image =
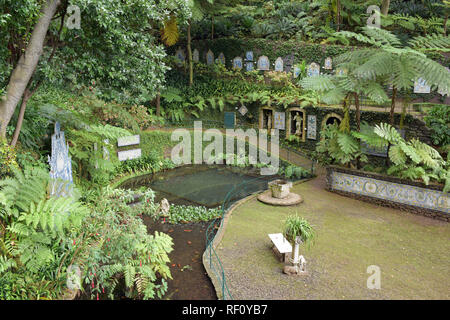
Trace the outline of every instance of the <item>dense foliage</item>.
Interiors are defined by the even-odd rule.
[[[387,154],[390,164],[383,168],[376,169],[370,165],[365,166],[365,169],[371,170],[412,180],[422,180],[426,185],[431,181],[444,183],[444,192],[450,191],[450,162],[443,159],[439,152],[430,146],[414,138],[407,142],[396,129],[388,124],[382,123],[374,127],[364,124],[361,132],[357,131],[344,131],[336,125],[327,125],[323,131],[324,139],[319,143],[316,150],[318,160],[324,164],[335,164],[347,166],[357,167],[357,161],[364,163],[370,162],[362,146],[365,145],[374,148],[383,152],[387,147]]]
[[[425,118],[428,127],[430,127],[433,133],[432,137],[434,145],[440,145],[447,149],[450,144],[450,107],[447,105],[436,105],[431,108],[428,112]]]
[[[167,255],[172,249],[172,240],[168,235],[156,233],[151,236],[140,218],[141,214],[154,214],[158,207],[153,203],[154,193],[150,190],[143,194],[140,202],[134,206],[127,205],[135,199],[132,193],[121,190],[104,189],[98,192],[92,191],[84,196],[84,201],[73,197],[48,197],[47,190],[49,179],[48,172],[37,169],[28,169],[23,172],[14,169],[14,178],[3,179],[0,183],[0,272],[1,277],[0,297],[4,299],[48,299],[61,298],[67,288],[67,268],[72,265],[78,266],[82,271],[80,285],[85,283],[84,289],[93,298],[106,294],[113,299],[117,285],[122,279],[124,283],[124,292],[127,296],[147,299],[162,296],[168,288],[165,279],[171,275],[167,265],[169,260]]]
[[[206,222],[221,217],[221,210],[218,208],[210,209],[203,207],[192,206],[176,205],[172,205],[168,214],[168,222],[174,224],[192,222]]]

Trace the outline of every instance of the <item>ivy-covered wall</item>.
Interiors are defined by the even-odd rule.
[[[305,43],[292,40],[284,41],[277,41],[265,39],[247,39],[225,38],[210,40],[203,40],[193,41],[192,46],[192,50],[197,49],[199,52],[200,62],[206,63],[206,54],[209,49],[214,53],[215,59],[222,51],[226,59],[226,67],[231,67],[233,58],[239,56],[245,59],[245,51],[253,51],[255,64],[259,56],[265,55],[269,58],[271,65],[279,57],[283,58],[292,54],[294,55],[294,63],[298,63],[304,60],[308,63],[316,62],[323,67],[324,61],[327,57],[334,57],[349,50],[353,50],[353,47],[348,47],[337,45],[326,45]],[[170,47],[169,54],[174,54],[178,48],[185,49],[185,43],[179,43],[179,45]]]

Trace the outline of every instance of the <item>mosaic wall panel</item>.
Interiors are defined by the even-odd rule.
[[[391,182],[337,172],[332,172],[331,177],[331,189],[337,190],[371,197],[390,201],[413,206],[441,211],[448,214],[450,213],[450,196],[440,191]]]

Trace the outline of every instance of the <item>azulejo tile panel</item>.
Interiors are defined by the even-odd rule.
[[[357,176],[339,172],[332,172],[331,177],[331,189],[338,190],[371,197],[414,206],[441,211],[448,214],[450,213],[450,196],[440,191],[386,181],[365,177]]]

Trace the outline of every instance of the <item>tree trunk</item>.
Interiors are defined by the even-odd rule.
[[[390,117],[390,123],[393,127],[394,123],[395,105],[395,103],[397,92],[397,88],[395,87],[393,87],[392,98],[391,102]]]
[[[156,116],[158,116],[159,118],[160,114],[160,91],[158,90],[156,98]]]
[[[22,125],[27,104],[27,103],[33,94],[29,89],[30,88],[26,88],[26,89],[23,96],[21,105],[15,129],[12,140],[10,144],[11,146],[15,147],[17,143]]]
[[[381,13],[384,15],[388,15],[390,4],[390,0],[383,0],[382,2]]]
[[[35,70],[41,56],[46,35],[50,24],[60,2],[60,0],[47,0],[43,5],[41,12],[42,13],[33,31],[28,45],[25,51],[20,58],[18,63],[11,75],[6,91],[5,95],[0,102],[0,138],[6,138],[6,129],[25,90]]]
[[[361,118],[360,105],[359,100],[359,96],[355,91],[354,96],[355,100],[356,116],[356,122],[357,130],[359,133],[360,129]]]
[[[212,16],[211,25],[211,40],[215,39],[214,38],[214,16]]]
[[[341,11],[341,9],[340,0],[336,0],[336,5],[337,17],[336,21],[337,19],[337,32],[341,31],[340,30]]]
[[[356,116],[356,123],[357,131],[360,132],[361,115],[359,99],[359,96],[357,92],[354,92],[355,105],[356,113],[355,118]],[[356,165],[357,169],[360,169],[361,165],[360,157],[358,156],[356,159]]]
[[[193,63],[192,58],[191,39],[191,20],[188,21],[187,34],[187,48],[188,54],[189,72],[189,86],[192,86],[193,82]]]
[[[448,35],[447,34],[447,26],[448,18],[448,14],[446,14],[444,22],[444,36]]]

